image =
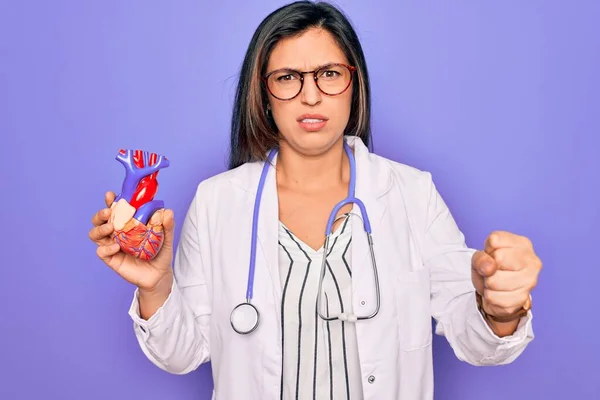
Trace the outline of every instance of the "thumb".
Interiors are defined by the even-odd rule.
[[[477,292],[478,293],[483,296],[484,291],[485,287],[484,282],[484,278],[474,270],[472,268],[472,282]]]
[[[483,294],[484,286],[484,278],[491,276],[495,273],[497,269],[497,265],[494,259],[487,253],[483,251],[476,251],[472,258],[472,280],[475,287],[479,294]]]
[[[476,272],[483,277],[487,277],[492,276],[496,272],[497,268],[497,264],[494,258],[487,253],[483,251],[476,251],[472,258],[472,269]]]

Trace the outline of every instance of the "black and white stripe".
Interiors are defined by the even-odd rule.
[[[283,293],[281,313],[283,356],[280,399],[361,399],[360,373],[354,324],[337,320],[329,322],[320,318],[317,313],[317,300],[318,284],[323,252],[323,248],[316,251],[304,243],[282,224],[280,224],[279,237],[280,259],[280,274]],[[322,313],[326,315],[336,315],[351,308],[351,227],[348,216],[332,235],[326,263],[326,271],[323,283]]]

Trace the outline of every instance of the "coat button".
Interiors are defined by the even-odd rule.
[[[368,382],[372,384],[375,380],[375,377],[372,375],[368,377]]]

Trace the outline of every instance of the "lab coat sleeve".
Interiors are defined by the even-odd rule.
[[[476,250],[466,246],[464,235],[459,229],[452,215],[427,172],[428,202],[423,248],[424,265],[429,269],[431,278],[431,299],[432,315],[436,323],[436,334],[446,337],[458,359],[477,366],[507,364],[515,360],[524,350],[533,337],[531,311],[520,320],[517,330],[510,336],[500,338],[492,331],[477,308],[474,286],[471,279],[471,258]]]
[[[135,290],[129,313],[133,321],[134,332],[141,349],[149,360],[161,369],[174,374],[183,374],[193,371],[201,364],[210,360],[209,335],[209,326],[211,309],[205,274],[209,258],[209,249],[203,247],[199,238],[199,230],[206,226],[206,213],[200,189],[200,184],[184,219],[174,261],[174,280],[169,297],[153,316],[146,320],[142,319],[139,314],[138,289]]]

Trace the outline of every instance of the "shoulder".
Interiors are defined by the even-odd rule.
[[[375,173],[387,173],[391,177],[391,186],[396,186],[404,192],[410,193],[411,195],[420,194],[428,196],[433,185],[433,180],[431,172],[411,165],[387,158],[373,153],[368,153],[369,161]]]
[[[422,201],[424,195],[427,199],[431,194],[434,187],[432,175],[429,171],[370,152],[362,155],[367,157],[368,173],[372,179],[371,187],[377,191],[383,190],[384,186],[391,189],[395,187],[411,197],[417,197]],[[226,199],[240,192],[254,194],[256,190],[256,182],[260,176],[263,164],[262,162],[250,162],[233,169],[216,174],[201,181],[197,184],[195,197],[200,199],[205,203],[212,203],[221,199]]]
[[[245,192],[253,190],[253,186],[249,182],[255,182],[257,178],[260,174],[263,163],[257,162],[246,163],[236,168],[218,173],[200,181],[196,187],[195,198],[204,203],[209,204],[220,199],[225,199],[237,192],[241,191]]]

